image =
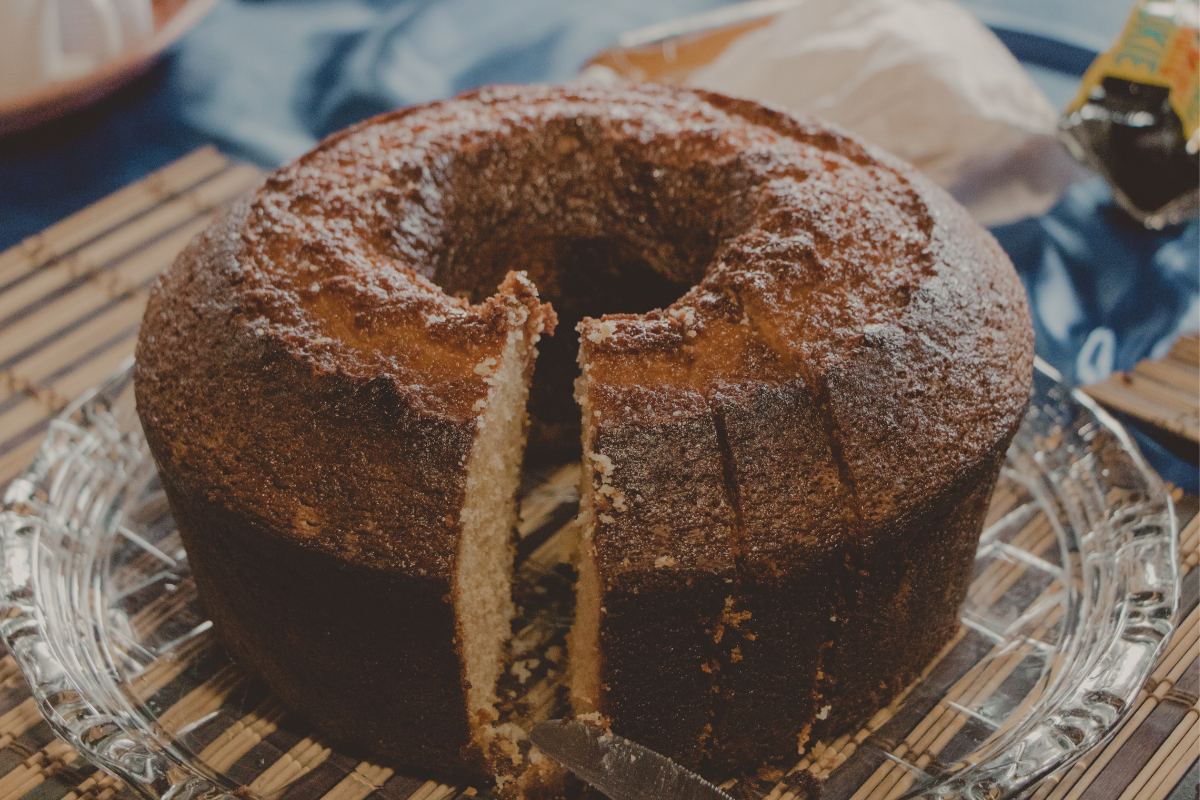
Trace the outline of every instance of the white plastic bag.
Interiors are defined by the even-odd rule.
[[[770,23],[736,40],[715,61],[691,74],[688,84],[748,98],[829,120],[856,133],[913,164],[950,191],[984,224],[997,224],[1044,212],[1069,185],[1087,175],[1055,138],[1057,111],[1004,45],[972,15],[952,0],[805,0]]]

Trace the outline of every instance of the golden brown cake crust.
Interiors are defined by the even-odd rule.
[[[725,766],[776,752],[827,702],[826,723],[844,722],[891,695],[950,635],[991,484],[1027,402],[1032,374],[1032,333],[1022,287],[998,245],[943,192],[904,164],[835,130],[750,103],[704,92],[650,86],[633,88],[497,87],[379,117],[337,134],[280,171],[187,249],[151,294],[135,370],[138,410],[208,607],[234,657],[260,670],[283,699],[334,733],[404,762],[440,769],[484,769],[470,747],[450,594],[468,458],[490,375],[511,329],[550,330],[555,316],[511,269],[525,269],[541,295],[579,319],[592,420],[592,475],[598,498],[592,547],[604,590],[607,706],[617,729],[692,765]],[[544,345],[532,401],[535,436],[561,446],[574,343],[562,335]],[[866,654],[865,631],[882,620],[897,656]],[[338,686],[341,667],[351,661],[365,670],[358,686]],[[648,629],[676,659],[636,645]],[[937,548],[935,564],[922,559],[917,548]],[[918,623],[928,635],[903,638]]]
[[[263,280],[248,267],[246,225],[254,206],[245,199],[189,246],[152,291],[139,342],[135,375],[138,410],[199,589],[222,641],[236,660],[260,673],[280,698],[334,735],[406,763],[487,774],[470,742],[451,588],[468,458],[477,422],[459,409],[483,392],[483,374],[473,373],[427,387],[406,385],[390,372],[368,375],[300,325],[288,325],[287,308],[272,315],[258,295]],[[473,321],[473,330],[483,332],[474,346],[487,353],[509,322],[498,315],[524,311],[531,326],[542,312],[527,284],[507,284],[503,295],[474,313],[493,327]],[[348,681],[345,664],[355,664],[355,675]]]
[[[693,98],[720,110],[711,137],[736,151],[723,160],[719,145],[707,151],[721,168],[732,219],[696,287],[659,314],[606,316],[580,325],[596,504],[589,550],[601,588],[599,708],[622,733],[657,745],[684,763],[717,776],[766,758],[792,758],[807,738],[835,732],[884,704],[912,679],[954,633],[988,499],[1031,391],[1033,339],[1024,292],[1010,263],[993,239],[941,190],[908,166],[833,130],[740,100],[698,93]],[[676,698],[662,689],[683,684],[675,674],[639,686],[631,676],[662,671],[655,648],[629,648],[628,631],[651,630],[677,652],[693,653],[690,681],[708,689],[691,693],[688,719],[675,719]],[[654,522],[693,507],[725,510],[723,528],[688,526],[688,548],[666,540]],[[698,476],[686,503],[644,475],[644,465],[663,462]],[[688,461],[708,458],[721,463],[725,481],[711,481]],[[729,576],[723,591],[696,590],[696,574]]]

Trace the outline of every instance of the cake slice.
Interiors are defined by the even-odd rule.
[[[497,725],[496,684],[507,662],[507,647],[513,615],[512,585],[517,515],[516,499],[528,429],[527,401],[537,353],[536,344],[547,327],[553,332],[554,311],[536,304],[536,290],[521,273],[510,273],[497,296],[509,304],[510,324],[500,357],[486,359],[475,368],[490,388],[482,402],[473,445],[466,464],[465,496],[460,515],[461,528],[453,575],[453,599],[466,695],[467,716],[471,723],[473,741],[500,775],[521,764],[515,741],[520,732]],[[532,317],[538,320],[531,326],[526,324]],[[527,306],[520,297],[534,301]]]
[[[630,369],[631,363],[585,357],[577,391],[584,415],[583,488],[575,620],[568,643],[572,703],[576,714],[598,713],[621,724],[619,732],[694,769],[702,765],[711,742],[722,624],[734,581],[734,510],[726,491],[718,432],[712,410],[702,396],[683,385],[642,385],[643,371],[661,367],[651,354],[639,353],[641,367]],[[585,321],[582,353],[590,356],[596,349],[591,339],[603,339],[615,321]],[[620,321],[651,337],[670,331],[665,318],[642,322],[631,316]]]

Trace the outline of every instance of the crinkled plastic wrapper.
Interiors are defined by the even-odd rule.
[[[1085,74],[1079,94],[1060,121],[1060,133],[1075,156],[1107,179],[1119,204],[1147,227],[1160,228],[1194,218],[1200,209],[1200,130],[1200,5],[1194,0],[1139,0],[1114,48],[1100,55]]]

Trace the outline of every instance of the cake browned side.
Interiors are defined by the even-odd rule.
[[[477,434],[475,405],[486,395],[487,385],[472,367],[500,350],[512,308],[526,309],[530,325],[541,324],[543,312],[526,286],[511,286],[467,322],[473,351],[462,374],[432,386],[405,385],[405,373],[382,367],[373,376],[300,324],[289,326],[286,308],[277,314],[250,290],[245,230],[253,206],[245,199],[192,243],[152,290],[134,368],[138,410],[189,559],[189,566],[220,639],[235,660],[259,673],[282,701],[334,736],[399,761],[442,772],[487,775],[493,771],[473,734],[466,704],[461,645],[453,602],[453,572],[466,477],[464,467]]]
[[[1002,250],[947,195],[910,168],[832,130],[740,101],[709,95],[705,99],[760,132],[742,145],[754,198],[748,221],[720,244],[700,284],[661,313],[590,318],[581,324],[585,452],[594,503],[587,521],[581,566],[591,595],[577,604],[599,608],[573,635],[577,648],[591,657],[591,668],[574,670],[578,707],[605,715],[617,732],[660,746],[687,765],[717,777],[771,759],[795,758],[808,742],[858,723],[901,691],[954,635],[990,493],[1030,395],[1033,339],[1022,286]],[[686,641],[669,666],[655,666],[652,648],[633,648],[633,630],[655,631],[655,640]],[[661,464],[700,478],[684,492],[666,492],[646,464]],[[707,509],[719,524],[699,525],[690,515]],[[718,579],[712,589],[697,574]]]
[[[514,342],[529,350],[555,319],[537,296],[554,304],[569,331],[579,321],[585,481],[583,544],[571,670],[577,710],[604,714],[617,731],[713,776],[796,753],[806,739],[842,728],[891,699],[953,635],[987,501],[1031,390],[1032,334],[1021,284],[997,244],[946,195],[906,165],[826,126],[713,93],[651,87],[497,87],[372,119],[335,136],[275,175],[186,251],[152,294],[138,348],[137,405],[203,597],[231,654],[262,674],[282,699],[328,731],[406,764],[484,774],[491,770],[479,732],[492,722],[466,678],[461,556],[473,493],[467,488],[498,388]],[[532,447],[559,452],[575,428],[568,412],[576,342],[562,335],[543,343],[530,394]]]

